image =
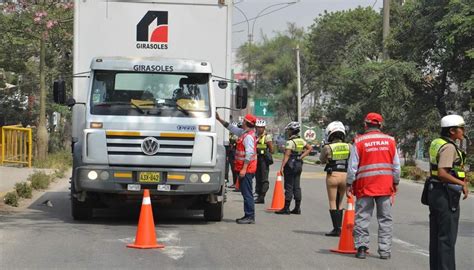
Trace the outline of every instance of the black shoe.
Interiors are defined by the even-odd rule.
[[[296,207],[289,213],[299,215],[301,214],[301,209]]]
[[[285,201],[285,203],[284,208],[276,212],[275,213],[275,214],[284,215],[290,215],[290,211],[289,209],[291,201]]]
[[[255,224],[255,218],[253,217],[244,217],[246,218],[236,220],[236,223],[239,224]]]
[[[391,258],[391,254],[383,254],[385,255],[380,255],[380,259],[387,260]]]
[[[235,186],[234,184],[233,184],[227,187],[231,189],[236,187]]]
[[[256,204],[264,204],[265,202],[264,197],[260,195],[261,196],[257,196],[259,197],[253,202]]]
[[[366,259],[367,249],[368,248],[364,246],[360,246],[357,250],[357,252],[355,256],[357,258],[362,259]]]
[[[290,211],[288,208],[284,208],[280,210],[275,212],[275,214],[284,215],[290,215],[291,212]]]
[[[325,236],[334,237],[339,237],[341,232],[340,230],[335,228],[336,229],[334,229],[328,233],[325,234]]]
[[[243,216],[243,217],[236,219],[236,222],[240,222],[239,221],[247,218],[247,216]]]

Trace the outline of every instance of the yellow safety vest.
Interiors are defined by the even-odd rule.
[[[265,139],[266,139],[266,135],[265,133],[260,136],[258,141],[257,144],[257,150],[258,154],[265,154],[266,148],[267,150],[267,145]]]
[[[295,144],[295,148],[296,149],[292,150],[292,155],[299,155],[303,152],[304,148],[304,147],[306,143],[303,139],[298,137],[299,138],[291,139]]]
[[[328,163],[328,167],[333,171],[346,172],[347,170],[348,161],[350,154],[350,146],[348,143],[338,142],[337,143],[333,143],[329,144],[332,153],[331,156],[332,156]]]
[[[432,141],[429,149],[430,165],[430,174],[432,178],[438,179],[438,170],[439,154],[439,150],[445,145],[451,142],[442,138],[438,138]],[[466,154],[461,150],[453,143],[460,158],[459,161],[455,162],[452,166],[450,173],[454,176],[459,179],[465,179],[464,165],[466,161]]]

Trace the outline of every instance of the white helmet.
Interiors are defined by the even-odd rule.
[[[288,123],[286,127],[285,126],[285,130],[294,130],[297,131],[295,130],[299,131],[300,130],[300,126],[299,122],[293,121],[289,123]]]
[[[327,138],[329,138],[331,134],[332,134],[336,132],[342,132],[346,136],[345,127],[342,122],[338,121],[334,121],[330,123],[329,124],[326,128],[325,131]]]
[[[464,118],[458,115],[446,115],[448,116],[444,116],[441,120],[441,126],[442,128],[447,127],[464,127],[465,125],[465,123]]]
[[[262,119],[257,119],[256,124],[255,126],[258,127],[265,127],[266,125],[266,121]]]
[[[230,124],[237,127],[238,125],[239,124],[235,121],[234,121]]]

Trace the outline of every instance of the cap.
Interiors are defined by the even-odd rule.
[[[373,112],[369,113],[368,113],[364,120],[366,123],[373,124],[379,124],[379,125],[383,123],[383,118],[380,114]]]
[[[244,120],[252,124],[253,125],[255,125],[257,120],[255,116],[251,114],[247,114],[244,118]]]

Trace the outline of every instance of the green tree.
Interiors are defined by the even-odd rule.
[[[57,64],[62,61],[67,62],[67,59],[57,60],[71,51],[72,29],[72,13],[73,3],[56,0],[20,1],[4,5],[4,11],[0,16],[0,32],[4,33],[0,46],[0,65],[11,71],[27,75],[26,79],[39,85],[39,118],[37,126],[37,147],[38,159],[45,159],[48,152],[48,134],[46,126],[47,92],[46,88],[47,76],[50,75],[49,82],[54,73],[64,72],[64,68],[69,64]],[[31,74],[29,64],[37,65],[37,74]],[[35,89],[30,92],[36,92]]]
[[[298,27],[294,24],[289,23],[286,31],[278,33],[274,38],[270,39],[264,37],[262,43],[258,44],[254,44],[249,48],[248,44],[244,44],[239,48],[238,55],[239,61],[244,64],[248,63],[249,51],[251,55],[252,69],[252,74],[256,75],[255,85],[249,88],[254,98],[264,98],[268,99],[270,108],[276,113],[278,118],[282,120],[293,120],[297,118],[297,87],[296,64],[296,53],[295,49],[298,43],[302,49],[301,53],[302,83],[303,99],[309,92],[307,83],[308,79],[306,75],[307,66],[305,59],[306,52],[304,48],[304,30]]]

